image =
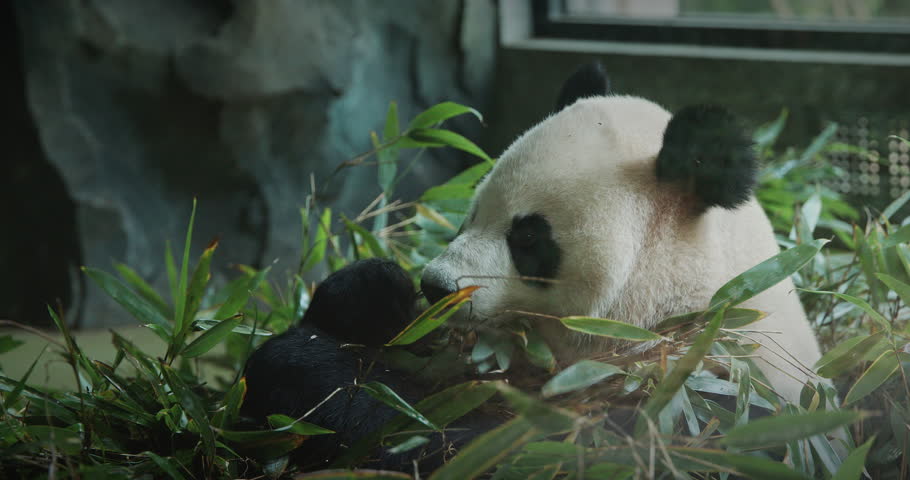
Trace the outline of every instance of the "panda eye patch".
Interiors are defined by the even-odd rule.
[[[552,227],[545,217],[539,214],[531,214],[524,216],[517,216],[513,218],[511,227],[506,235],[506,240],[513,263],[519,274],[526,277],[555,278],[558,270],[561,258],[561,252],[552,235]],[[534,286],[543,288],[549,286],[549,283],[528,279],[525,282]]]

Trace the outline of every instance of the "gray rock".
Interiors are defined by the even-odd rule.
[[[21,39],[28,103],[45,159],[59,173],[74,204],[78,246],[83,264],[111,271],[111,261],[127,263],[164,292],[163,252],[167,241],[179,250],[194,196],[199,202],[193,246],[194,257],[216,235],[222,239],[213,264],[216,282],[225,282],[231,264],[265,265],[278,258],[278,272],[294,266],[300,242],[299,208],[309,193],[312,174],[322,204],[354,215],[379,193],[375,167],[352,168],[332,176],[336,165],[370,148],[369,131],[381,129],[389,101],[397,101],[403,121],[438,101],[453,100],[484,109],[495,51],[495,10],[493,0],[442,1],[400,0],[395,2],[290,0],[249,1],[135,0],[15,0],[14,6]],[[476,160],[455,153],[434,151],[424,156],[395,194],[410,198]],[[83,298],[81,325],[93,327],[135,322],[92,284],[76,298]],[[466,135],[476,137],[480,126],[467,121],[454,123]]]

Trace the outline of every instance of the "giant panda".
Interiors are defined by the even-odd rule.
[[[563,86],[556,112],[523,134],[503,154],[478,186],[465,223],[446,251],[425,267],[420,289],[431,302],[468,284],[482,287],[473,294],[470,309],[459,310],[450,322],[488,326],[504,323],[529,312],[558,317],[580,315],[614,319],[647,328],[672,315],[704,310],[714,292],[729,280],[779,252],[771,224],[751,192],[756,182],[756,157],[750,137],[731,113],[717,106],[690,106],[672,114],[652,101],[633,96],[609,94],[604,69],[597,63],[580,68]],[[775,333],[749,333],[759,344],[757,364],[779,396],[796,403],[806,381],[819,382],[811,367],[820,357],[819,345],[789,278],[742,305],[769,313],[748,329]],[[610,340],[570,331],[551,318],[530,318],[555,351],[562,366],[605,350]]]
[[[523,316],[532,322],[553,349],[561,367],[608,349],[607,340],[576,333],[553,321],[552,316],[582,315],[609,318],[648,328],[670,316],[705,309],[712,294],[729,279],[779,252],[770,223],[751,193],[756,180],[756,160],[749,137],[734,116],[719,106],[689,106],[673,114],[643,98],[608,94],[606,74],[598,63],[580,68],[563,86],[553,113],[514,142],[478,186],[463,227],[444,252],[425,267],[419,286],[430,304],[461,287],[477,285],[469,306],[458,311],[449,322],[463,327],[496,326]],[[262,422],[272,412],[298,416],[311,412],[306,420],[338,432],[306,440],[297,455],[304,469],[328,467],[353,441],[377,430],[397,413],[352,385],[369,381],[382,381],[413,403],[434,389],[382,364],[377,350],[414,317],[415,292],[407,275],[393,262],[377,259],[358,262],[331,275],[317,289],[301,324],[263,344],[249,359],[244,372],[249,386],[241,413]],[[806,381],[819,381],[810,368],[820,358],[819,347],[789,278],[743,304],[769,313],[766,318],[748,327],[762,337],[757,364],[779,395],[795,404]],[[417,460],[425,472],[444,462],[448,445],[459,446],[502,420],[480,413],[461,420],[445,435],[434,435],[428,447],[400,455],[375,451],[370,467],[410,470]],[[354,342],[367,348],[348,348]]]

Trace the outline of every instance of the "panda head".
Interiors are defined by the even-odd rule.
[[[662,250],[653,248],[671,237],[685,236],[688,227],[714,208],[734,209],[749,200],[755,180],[755,160],[751,141],[733,116],[719,107],[701,106],[685,108],[673,115],[651,101],[631,96],[608,95],[606,77],[601,66],[585,66],[568,79],[560,93],[556,112],[521,136],[504,153],[478,187],[462,229],[444,253],[427,265],[420,286],[430,302],[467,285],[482,286],[473,294],[471,307],[460,310],[455,320],[491,325],[531,313],[557,316],[574,315],[612,316],[631,288],[636,295],[671,295],[673,290],[656,270],[651,276],[652,286],[630,285],[635,273],[650,269],[686,267],[684,254],[669,252],[674,258],[652,258]]]

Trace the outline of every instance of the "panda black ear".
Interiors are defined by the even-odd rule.
[[[752,140],[737,117],[722,107],[699,105],[684,108],[674,115],[669,122],[664,134],[663,144],[657,158],[656,173],[658,181],[675,182],[683,186],[687,192],[699,199],[703,210],[716,205],[730,210],[748,201],[756,182],[757,160]]]
[[[609,91],[609,81],[604,66],[599,62],[591,62],[580,67],[565,81],[559,93],[554,112],[558,112],[581,98],[606,95]]]

